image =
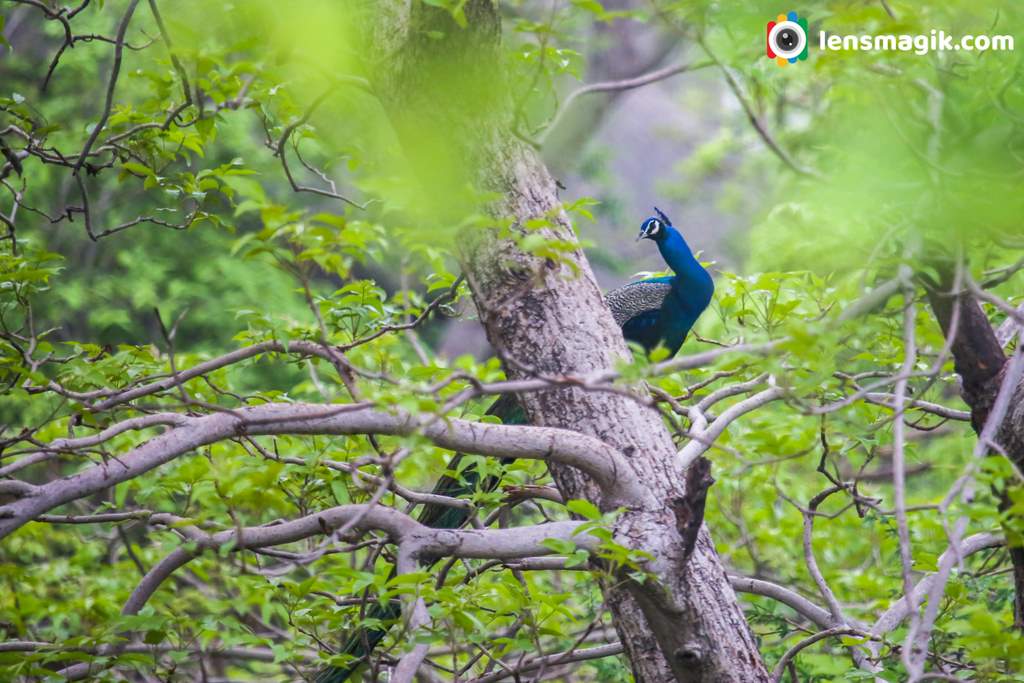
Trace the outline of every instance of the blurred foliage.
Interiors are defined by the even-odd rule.
[[[178,2],[160,4],[169,44],[148,4],[140,4],[131,23],[113,107],[97,144],[107,146],[84,170],[94,234],[143,217],[152,218],[94,241],[85,232],[79,191],[67,167],[30,157],[1,181],[0,214],[9,215],[18,196],[17,226],[0,250],[0,423],[5,440],[27,429],[36,443],[94,432],[144,410],[181,409],[182,393],[162,392],[141,405],[96,415],[72,398],[35,390],[53,380],[73,393],[122,388],[260,342],[350,344],[414,318],[452,287],[454,296],[414,334],[389,332],[349,350],[348,360],[368,374],[355,382],[363,399],[419,411],[437,411],[467,383],[458,374],[489,382],[502,377],[498,360],[438,354],[448,317],[473,317],[466,286],[457,282],[456,234],[479,224],[463,161],[452,157],[447,136],[476,134],[453,122],[426,121],[414,102],[393,122],[373,97],[372,2]],[[1016,306],[1021,279],[1013,268],[1021,248],[1023,94],[1018,53],[821,53],[784,70],[763,56],[765,22],[781,9],[771,2],[652,1],[612,10],[593,0],[556,3],[503,2],[506,81],[516,134],[533,140],[551,123],[562,99],[586,74],[594,26],[631,21],[678,38],[687,55],[711,59],[789,162],[769,150],[741,107],[662,184],[681,195],[693,179],[716,174],[726,186],[724,211],[751,210],[757,218],[739,241],[746,257],[744,273],[717,272],[715,301],[698,326],[700,338],[725,343],[785,338],[783,353],[766,359],[727,356],[713,366],[647,380],[688,405],[725,386],[771,374],[794,398],[743,416],[719,439],[707,517],[720,553],[732,569],[770,579],[818,599],[800,548],[803,519],[797,507],[829,485],[820,468],[842,479],[868,472],[856,491],[891,511],[892,411],[860,401],[820,418],[802,409],[843,399],[854,377],[891,376],[903,362],[902,302],[894,298],[861,320],[840,322],[839,313],[907,260],[923,270],[929,249],[962,250],[974,277]],[[608,625],[596,572],[474,572],[480,563],[453,563],[439,586],[435,572],[389,580],[390,556],[334,554],[318,539],[290,550],[309,559],[296,568],[271,556],[200,556],[135,617],[117,616],[140,575],[179,544],[176,536],[130,524],[77,526],[31,523],[0,545],[0,630],[5,638],[60,643],[32,654],[0,652],[1,677],[41,678],[132,629],[163,650],[119,655],[118,665],[181,681],[196,648],[265,647],[274,662],[219,658],[225,678],[259,680],[328,660],[343,634],[365,621],[350,597],[387,600],[415,590],[429,601],[435,629],[416,638],[477,646],[491,658],[565,650],[593,623]],[[346,473],[348,465],[407,445],[415,450],[395,472],[403,485],[426,489],[451,455],[414,438],[283,437],[216,443],[62,512],[81,514],[112,509],[168,511],[222,528],[291,518],[341,503],[367,501],[375,487]],[[28,144],[11,127],[27,132],[41,149],[78,153],[99,118],[114,47],[95,39],[65,50],[45,90],[39,87],[65,32],[36,6],[1,4],[0,139],[15,152]],[[1014,476],[1004,461],[986,461],[973,505],[954,505],[945,520],[934,508],[969,462],[974,440],[970,427],[911,410],[914,432],[907,453],[915,570],[932,572],[948,541],[942,523],[966,514],[970,533],[1020,527],[999,511],[989,485],[1007,486]],[[1010,628],[1012,595],[1005,550],[975,555],[953,574],[931,646],[964,680],[1013,681],[1024,667],[1024,637]],[[815,525],[815,552],[827,579],[852,616],[870,623],[903,592],[893,515],[854,507],[844,493],[829,499]],[[996,33],[1024,37],[1023,6],[995,2],[887,3],[832,0],[806,8],[812,33]],[[184,396],[204,410],[271,401],[349,402],[353,399],[329,362],[266,352],[183,384]],[[744,604],[769,666],[808,634],[795,612],[767,598],[744,596]],[[804,650],[794,661],[801,682],[863,679],[840,640],[829,639]],[[90,2],[73,21],[75,33],[112,36],[127,2]],[[934,378],[914,377],[913,397],[962,408],[948,358]],[[920,301],[918,370],[928,371],[944,345],[938,328]],[[563,680],[629,681],[628,666],[619,658],[586,663]],[[598,149],[581,160],[601,199],[618,195]],[[896,646],[905,639],[906,625],[883,642],[883,680],[905,680]],[[550,482],[534,463],[513,463],[502,472],[505,486]],[[89,455],[96,460],[121,454],[157,432],[125,432]],[[562,507],[545,502],[514,509],[512,523],[568,516]],[[522,238],[522,248],[556,260],[575,245],[540,240],[535,232]],[[28,470],[34,480],[68,474],[86,465],[76,456]],[[393,130],[396,125],[422,126],[422,149],[402,150]],[[458,91],[468,113],[490,112],[495,93]],[[464,2],[430,0],[450,12],[456,32],[468,19]],[[409,179],[428,162],[438,184],[429,193]],[[477,496],[481,520],[500,506],[500,492]],[[393,633],[381,652],[398,656],[410,641]],[[610,200],[595,215],[632,221]],[[479,418],[488,405],[479,401],[459,411],[461,417]],[[423,76],[435,88],[454,81],[443,73]],[[685,433],[674,414],[667,418],[682,445]],[[631,372],[638,377],[652,359],[637,358]],[[622,565],[642,561],[609,548]],[[112,670],[94,680],[121,680]],[[467,664],[466,651],[447,663]]]

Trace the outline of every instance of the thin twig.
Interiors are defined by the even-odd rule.
[[[77,176],[82,166],[88,157],[92,147],[105,125],[111,113],[114,95],[121,66],[124,46],[125,36],[129,22],[140,0],[130,0],[127,8],[118,25],[115,42],[114,59],[107,87],[104,106],[99,120],[93,128],[73,168],[73,174]]]
[[[821,179],[821,174],[817,171],[797,163],[779,144],[767,128],[761,117],[754,111],[753,106],[745,96],[741,87],[733,74],[731,69],[717,58],[701,37],[698,41],[704,50],[712,60],[721,70],[730,89],[743,109],[749,121],[757,134],[774,154],[788,167],[799,175],[812,178]]]
[[[556,128],[577,98],[589,94],[601,92],[614,92],[634,89],[663,80],[679,74],[698,70],[713,65],[713,61],[707,60],[702,62],[692,63],[681,63],[663,67],[635,77],[613,81],[605,81],[588,84],[580,87],[570,93],[564,100],[547,127],[547,131],[541,140],[541,145],[546,139],[548,133]]]
[[[908,288],[904,295],[903,335],[904,353],[904,361],[900,372],[901,378],[895,385],[893,402],[896,411],[893,426],[893,453],[892,457],[894,497],[903,585],[908,612],[911,616],[913,630],[919,618],[913,587],[913,558],[907,517],[905,466],[905,425],[903,417],[906,408],[907,382],[906,376],[912,371],[917,359],[915,330],[916,318],[916,305],[914,299],[914,292]],[[904,648],[903,657],[909,668],[909,656],[910,648]]]

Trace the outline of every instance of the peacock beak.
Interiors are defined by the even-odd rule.
[[[644,238],[646,236],[645,233],[641,232],[637,237],[635,241],[638,242]]]

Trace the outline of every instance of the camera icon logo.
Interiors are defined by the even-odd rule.
[[[790,11],[787,15],[780,14],[775,21],[768,21],[766,31],[766,56],[775,60],[779,66],[795,63],[799,60],[806,60],[808,55],[807,20],[800,18],[796,12]]]

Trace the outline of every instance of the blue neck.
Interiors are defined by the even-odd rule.
[[[665,226],[665,237],[656,243],[663,258],[672,271],[684,282],[695,284],[705,282],[709,277],[705,270],[693,255],[691,250],[682,235],[673,226]]]
[[[661,342],[673,356],[678,351],[695,322],[711,302],[714,292],[714,284],[710,274],[698,262],[681,234],[673,226],[667,225],[654,238],[665,262],[675,274],[669,278],[654,278],[652,281],[669,282],[671,289],[662,302],[653,336],[642,341],[648,349]]]

